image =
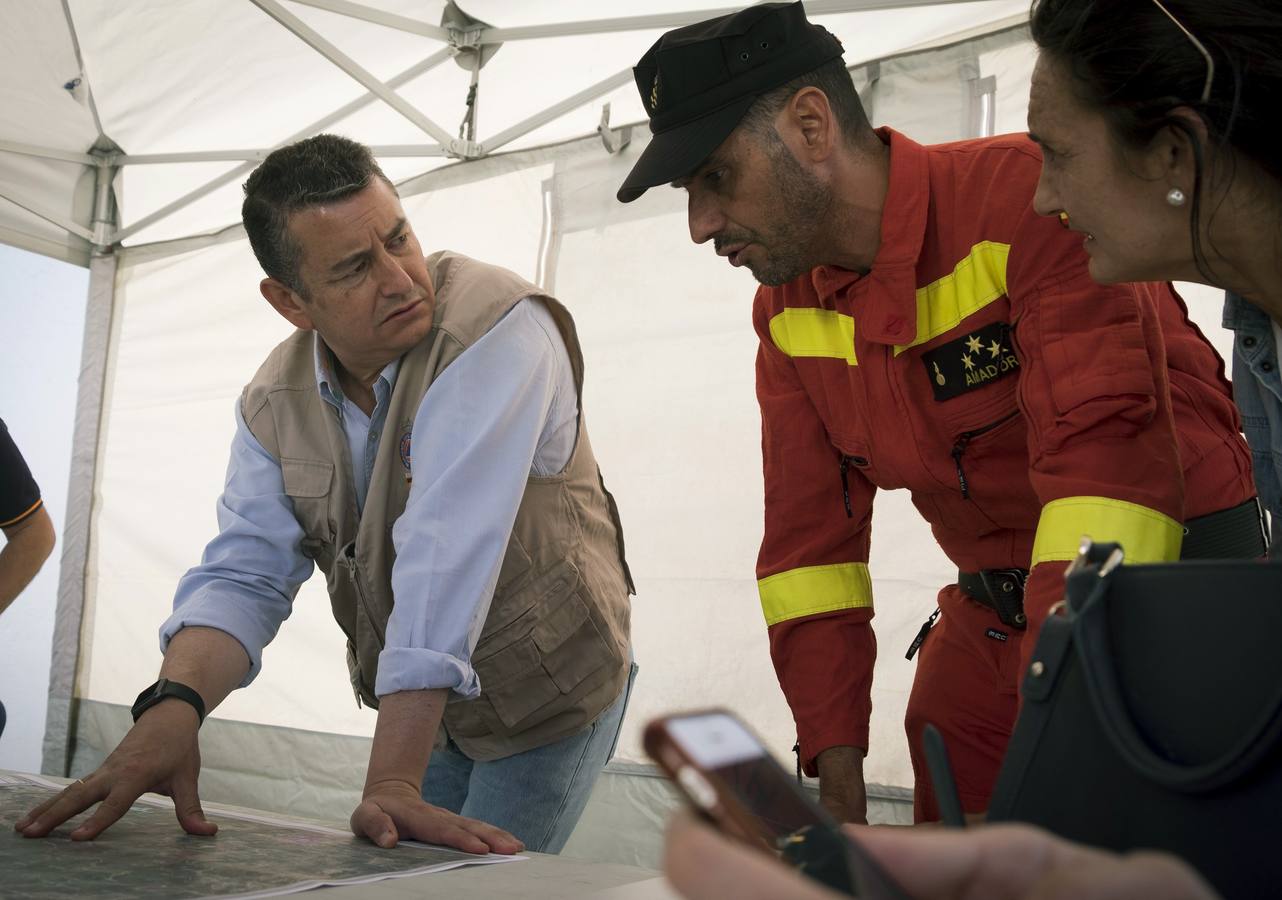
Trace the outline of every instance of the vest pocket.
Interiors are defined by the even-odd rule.
[[[506,626],[482,638],[472,661],[481,683],[481,702],[488,702],[503,727],[511,733],[519,731],[535,713],[544,712],[538,722],[560,710],[589,677],[606,666],[619,664],[618,655],[600,633],[580,592],[581,583],[577,572],[569,562],[561,562],[520,593],[533,603]]]
[[[332,536],[329,524],[329,497],[334,471],[333,464],[325,461],[297,459],[284,457],[280,461],[282,476],[285,492],[291,499],[296,517],[306,533],[311,538],[323,540]]]
[[[488,660],[474,664],[482,685],[482,696],[494,710],[503,726],[513,731],[533,713],[560,697],[561,691],[543,670],[536,646],[530,637],[526,637]]]
[[[280,460],[283,481],[286,493],[292,497],[312,498],[324,496],[328,494],[332,480],[334,468],[331,462],[297,459],[285,457]]]
[[[587,677],[609,661],[612,654],[594,654],[587,652],[559,652],[564,646],[573,645],[583,651],[594,645],[606,647],[578,592],[567,597],[563,603],[547,615],[535,628],[533,638],[541,654],[543,668],[562,693],[569,693]]]

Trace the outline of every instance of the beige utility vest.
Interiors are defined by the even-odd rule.
[[[348,442],[336,411],[319,396],[315,373],[313,333],[298,331],[273,351],[242,394],[242,416],[255,437],[280,462],[285,489],[306,535],[301,548],[327,576],[333,614],[347,637],[348,668],[358,700],[377,708],[373,685],[393,602],[391,574],[395,553],[390,533],[409,496],[413,421],[426,391],[439,374],[523,298],[535,297],[549,308],[570,354],[577,392],[582,396],[583,362],[573,320],[561,304],[511,272],[445,251],[427,258],[437,295],[433,330],[403,357],[390,401],[362,516],[358,514]],[[444,715],[444,728],[467,755],[480,761],[499,758],[557,741],[583,729],[610,706],[626,686],[630,662],[629,633],[631,579],[624,558],[622,532],[615,504],[600,476],[580,410],[576,447],[561,474],[528,478],[485,623],[471,660],[482,686],[479,698],[449,702]]]

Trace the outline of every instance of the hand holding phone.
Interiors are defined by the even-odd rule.
[[[839,824],[806,794],[739,719],[724,710],[708,710],[665,717],[649,723],[644,734],[644,747],[699,813],[723,831],[779,859],[829,887],[867,900],[906,900],[906,894],[841,830]]]

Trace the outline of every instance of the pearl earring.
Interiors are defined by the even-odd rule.
[[[1166,194],[1166,200],[1168,204],[1174,207],[1178,207],[1183,206],[1186,201],[1186,195],[1180,188],[1173,188]]]

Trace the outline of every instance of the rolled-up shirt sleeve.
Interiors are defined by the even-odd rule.
[[[566,346],[544,304],[526,299],[445,369],[425,394],[413,424],[412,486],[405,510],[394,526],[393,539],[397,554],[391,577],[395,601],[379,662],[375,691],[379,697],[400,691],[447,688],[461,698],[474,698],[482,688],[470,660],[488,613],[504,554],[529,475],[559,473],[572,452],[577,426],[577,397]]]
[[[200,564],[188,571],[178,583],[173,612],[160,628],[160,645],[163,653],[176,633],[186,627],[198,626],[219,629],[239,640],[251,660],[251,667],[240,687],[248,686],[261,668],[262,652],[291,612],[294,596],[313,571],[314,564],[299,548],[305,533],[294,516],[293,505],[285,490],[279,462],[265,450],[245,425],[238,400],[236,406],[237,429],[232,445],[224,490],[217,503],[218,535],[207,545]]]

